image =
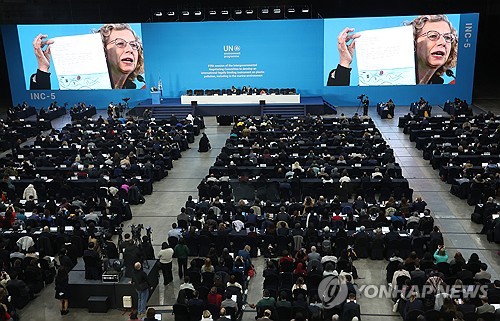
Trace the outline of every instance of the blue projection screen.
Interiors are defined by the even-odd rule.
[[[114,45],[117,39],[122,39],[126,34],[122,30],[118,36],[111,35],[110,39],[107,40],[109,44],[104,46],[97,32],[104,24],[76,24],[74,25],[18,25],[18,32],[26,89],[30,90],[31,75],[35,73],[37,68],[37,61],[34,51],[34,40],[40,33],[48,36],[44,41],[51,39],[56,43],[60,40],[65,40],[69,42],[68,46],[73,47],[75,52],[61,52],[61,64],[60,68],[68,69],[75,66],[82,71],[80,75],[73,75],[76,79],[62,78],[60,71],[55,68],[53,53],[50,62],[50,85],[47,89],[57,90],[62,89],[60,85],[69,82],[76,83],[73,90],[82,90],[89,86],[80,85],[76,82],[82,82],[84,76],[89,74],[93,66],[96,62],[96,58],[87,54],[90,44],[83,41],[81,37],[94,34],[98,36],[97,44],[93,43],[97,48],[103,59],[110,61],[121,59],[125,63],[127,58],[137,61],[138,51],[143,55],[143,50],[133,50],[129,45],[121,50]],[[134,31],[139,44],[141,40],[141,24],[129,24],[128,26]],[[135,87],[139,89],[142,88],[142,84],[134,78]],[[105,46],[110,49],[109,53],[105,53]],[[120,55],[113,60],[113,54]],[[105,65],[106,70],[106,74],[110,73],[108,69]],[[121,51],[117,54],[116,50]]]
[[[438,22],[428,22],[424,24],[424,28],[421,32],[422,36],[414,37],[411,22],[416,20],[420,16],[406,16],[371,18],[326,19],[324,25],[325,30],[324,47],[325,52],[324,61],[324,68],[325,83],[327,83],[331,68],[336,68],[340,60],[340,51],[338,47],[338,38],[346,27],[354,29],[349,35],[358,34],[362,35],[355,42],[361,41],[370,34],[363,35],[362,33],[368,31],[378,31],[377,35],[372,35],[369,41],[374,43],[367,43],[374,49],[366,48],[365,54],[370,55],[365,60],[376,60],[375,63],[384,63],[387,59],[389,64],[401,66],[400,60],[404,59],[406,63],[411,62],[413,66],[411,72],[414,85],[419,83],[415,76],[415,70],[421,64],[444,64],[447,56],[451,61],[454,55],[450,52],[457,52],[460,57],[459,43],[458,39],[459,35],[460,15],[454,14],[450,15],[441,15],[435,19],[445,19]],[[357,61],[358,48],[355,48],[351,67],[350,86],[379,85],[374,77],[365,72],[365,77],[370,78],[370,83],[359,78],[359,73]],[[391,78],[396,79],[400,70],[391,74],[391,69],[377,66],[377,73],[380,78],[380,85],[391,85]],[[435,41],[430,41],[422,34],[435,29],[444,29],[443,33],[449,34],[453,41],[449,44],[440,36]],[[443,84],[454,84],[454,78],[442,73]],[[430,47],[418,51],[415,45],[417,42],[426,44]],[[406,27],[410,34],[393,33],[394,30]],[[432,52],[444,53],[435,57],[443,61],[427,61],[432,59]],[[406,39],[410,45],[406,51],[402,52],[402,44]],[[456,63],[451,63],[450,70],[456,75]],[[451,28],[456,29],[456,32],[451,33]],[[419,55],[427,56],[420,60]],[[379,54],[383,57],[372,57]],[[404,40],[401,36],[409,36]],[[402,53],[405,57],[399,57]]]
[[[372,102],[385,101],[391,98],[399,105],[408,104],[423,96],[432,104],[440,104],[448,99],[459,97],[470,101],[472,97],[476,43],[479,14],[453,14],[445,16],[456,31],[456,62],[450,68],[455,78],[441,74],[443,85],[405,85],[389,86],[379,81],[376,86],[360,86],[358,65],[364,61],[358,61],[362,48],[356,48],[351,65],[349,85],[327,86],[331,71],[337,68],[340,61],[338,43],[339,32],[346,27],[356,28],[354,32],[377,31],[403,26],[405,22],[412,22],[417,16],[299,20],[202,22],[130,24],[142,41],[144,62],[143,82],[135,81],[135,88],[151,88],[161,81],[163,88],[163,97],[178,98],[189,89],[219,89],[248,86],[256,88],[295,88],[303,96],[321,96],[334,105],[353,106],[358,104],[356,97],[363,93],[369,95]],[[149,90],[58,90],[57,86],[42,90],[29,90],[30,76],[38,70],[32,43],[38,33],[46,33],[49,37],[83,35],[101,26],[100,24],[86,25],[58,25],[2,26],[12,94],[13,104],[25,101],[32,106],[47,106],[51,101],[73,104],[82,100],[103,109],[112,101],[118,102],[125,97],[131,97],[130,105],[149,99]],[[435,60],[444,59],[448,49],[432,50]],[[395,37],[388,45],[398,48],[402,38]],[[386,76],[393,71],[384,67],[378,73]],[[51,83],[56,84],[56,75],[51,68]],[[444,39],[445,30],[439,28],[439,39]],[[419,65],[415,54],[415,69]],[[385,48],[378,43],[379,50]],[[412,75],[409,68],[406,75]]]

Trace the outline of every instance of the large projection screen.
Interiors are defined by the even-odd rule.
[[[200,22],[130,24],[142,45],[143,68],[127,86],[115,86],[111,80],[109,89],[92,89],[82,86],[77,90],[73,87],[59,88],[61,78],[53,64],[50,68],[50,86],[30,91],[31,77],[36,73],[38,65],[32,42],[39,33],[48,34],[47,40],[53,38],[90,35],[103,24],[76,25],[3,25],[2,29],[14,106],[23,101],[36,107],[47,106],[52,101],[73,103],[84,101],[103,109],[112,101],[118,102],[125,97],[130,98],[130,106],[150,99],[149,88],[163,84],[163,97],[178,99],[190,89],[221,89],[234,87],[273,88],[295,88],[301,97],[320,96],[334,105],[355,106],[359,103],[356,97],[363,93],[369,95],[372,102],[386,101],[391,97],[397,105],[409,104],[423,95],[432,105],[457,97],[471,101],[479,14],[446,14],[446,19],[455,31],[448,30],[438,23],[432,26],[432,30],[423,29],[422,34],[413,39],[411,27],[404,24],[413,21],[419,16],[295,20]],[[328,84],[332,71],[341,76],[337,70],[340,62],[339,34],[347,27],[355,29],[349,35],[360,33],[346,79],[334,85]],[[419,84],[423,47],[415,44],[425,41],[429,45],[429,63],[435,63],[448,59],[453,45],[457,58],[438,73],[429,75],[432,81]],[[394,65],[388,65],[383,60],[385,50],[390,54],[396,52],[403,58]],[[103,50],[109,68],[109,53],[106,48],[116,47],[114,43],[102,42]],[[133,39],[128,38],[118,44],[131,51]],[[131,65],[140,59],[130,55],[123,63]],[[377,51],[379,60],[366,58],[374,57]],[[110,80],[114,78],[108,68]],[[116,91],[111,88],[124,88]],[[347,46],[353,42],[348,39]]]

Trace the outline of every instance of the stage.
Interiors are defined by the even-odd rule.
[[[179,115],[191,113],[196,115],[203,116],[230,115],[248,115],[259,116],[263,114],[263,108],[272,106],[273,110],[280,109],[285,111],[296,110],[303,110],[307,113],[315,115],[331,114],[335,111],[325,103],[321,96],[304,97],[300,95],[300,102],[296,103],[267,103],[266,98],[273,100],[282,95],[259,95],[253,100],[260,103],[249,103],[240,104],[236,103],[214,104],[194,104],[190,105],[181,103],[181,98],[161,98],[160,104],[153,104],[151,99],[141,101],[133,108],[129,111],[128,115],[135,116],[142,116],[145,109],[149,109],[153,111],[153,115],[158,114],[172,114]],[[190,96],[192,100],[207,96]],[[259,100],[266,101],[265,105],[261,105]]]
[[[114,309],[123,308],[123,296],[132,296],[132,300],[133,306],[137,306],[137,294],[133,285],[130,284],[131,278],[124,277],[117,283],[103,283],[102,280],[86,280],[83,260],[79,260],[78,264],[70,271],[69,276],[70,307],[75,308],[88,308],[88,301],[89,297],[94,296],[108,297],[109,307]],[[159,264],[157,260],[147,260],[148,264],[143,264],[143,268],[148,276],[149,283],[154,287],[150,293],[150,297],[158,285],[159,273]]]
[[[300,104],[300,95],[298,94],[283,95],[279,94],[259,95],[255,94],[251,95],[240,94],[242,95],[205,95],[201,96],[185,95],[181,95],[181,104],[187,105],[191,105],[194,103],[198,105],[249,105],[272,104]]]

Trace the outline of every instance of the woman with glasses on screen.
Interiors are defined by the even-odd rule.
[[[416,84],[443,84],[444,80],[441,76],[448,70],[456,66],[457,58],[458,43],[457,32],[445,15],[440,14],[438,15],[425,15],[417,17],[413,21],[406,23],[413,27],[415,47],[416,71]],[[337,40],[337,46],[339,53],[340,61],[336,69],[332,70],[329,75],[327,83],[328,86],[349,86],[350,80],[351,65],[354,55],[356,39],[360,37],[360,34],[353,33],[355,29],[347,27],[339,33]]]
[[[117,23],[119,24],[105,24],[94,32],[101,34],[109,71],[111,86],[114,89],[136,89],[136,85],[133,80],[145,81],[141,75],[144,71],[144,61],[142,44],[140,39],[128,24]],[[50,44],[54,43],[52,39],[47,39],[48,35],[40,34],[33,40],[33,45],[38,64],[37,72],[30,77],[30,90],[37,90],[51,89],[49,67],[50,69]]]

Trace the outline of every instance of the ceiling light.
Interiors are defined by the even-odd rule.
[[[163,15],[161,11],[158,11],[153,14],[157,17],[161,17]]]
[[[221,13],[223,15],[228,15],[229,14],[228,10],[222,10]]]
[[[167,15],[170,16],[174,16],[175,14],[175,12],[174,11],[171,11],[167,12]]]
[[[281,13],[281,9],[280,8],[276,8],[273,10],[274,14],[280,14]]]
[[[253,14],[253,10],[249,9],[245,11],[247,15],[248,14],[250,15]]]
[[[242,10],[237,9],[237,11],[236,9],[234,13],[238,15],[242,14]]]
[[[194,15],[196,16],[200,16],[201,15],[201,11],[197,10],[199,11],[194,11]]]
[[[216,15],[216,11],[214,10],[210,10],[209,13],[209,15]]]
[[[302,7],[302,13],[308,13],[309,12],[309,8],[308,7],[304,7],[303,9]]]
[[[269,13],[269,9],[268,8],[264,8],[260,11],[264,14],[268,14]]]
[[[189,11],[185,10],[186,11],[182,11],[182,15],[184,16],[188,16],[190,14]]]
[[[291,13],[295,13],[295,9],[293,8],[288,8],[288,12]]]

